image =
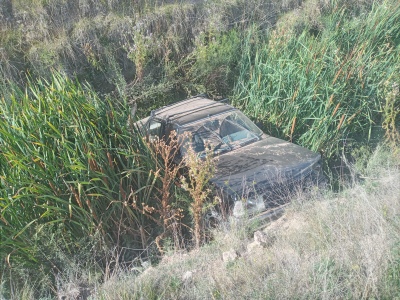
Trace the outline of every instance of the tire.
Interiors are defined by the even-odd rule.
[[[221,215],[215,208],[216,207],[210,207],[212,208],[208,209],[203,218],[204,224],[205,229],[208,230],[217,228],[222,222],[223,221],[223,217]]]

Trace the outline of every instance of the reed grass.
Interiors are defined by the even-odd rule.
[[[0,231],[1,239],[0,256],[6,259],[10,266],[21,257],[28,261],[41,262],[32,249],[31,239],[37,227],[61,222],[75,240],[100,232],[106,242],[119,246],[129,241],[132,247],[141,249],[146,246],[142,243],[150,239],[151,229],[143,216],[129,205],[133,201],[150,204],[154,196],[153,189],[158,179],[152,171],[154,166],[149,150],[138,134],[132,133],[127,125],[128,110],[123,103],[112,103],[112,99],[100,100],[90,88],[65,78],[60,75],[54,75],[51,82],[41,81],[31,82],[27,91],[15,88],[9,98],[2,97],[0,103],[0,192]],[[149,236],[143,236],[142,227],[146,229]],[[70,251],[79,251],[78,247]]]
[[[344,7],[333,7],[322,16],[323,26],[320,32],[316,34],[308,26],[298,35],[282,26],[262,37],[261,42],[253,43],[258,33],[252,29],[245,44],[241,62],[240,73],[235,90],[238,105],[242,106],[247,113],[264,124],[269,132],[288,138],[313,150],[323,152],[328,158],[341,147],[346,140],[369,140],[374,126],[382,125],[382,108],[385,104],[384,88],[388,82],[396,85],[396,76],[400,69],[400,13],[399,4],[394,1],[387,1],[382,4],[375,4],[370,12],[351,18],[352,11]]]

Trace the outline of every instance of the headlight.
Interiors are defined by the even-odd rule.
[[[245,213],[245,209],[242,201],[240,200],[236,201],[235,201],[232,214],[233,214],[234,217],[242,217]]]
[[[248,199],[246,200],[248,201],[243,201],[239,200],[235,202],[233,209],[233,216],[237,217],[241,217],[242,216],[246,213],[250,214],[254,214],[261,211],[265,210],[265,205],[262,196],[255,196]]]
[[[265,209],[265,204],[263,200],[263,197],[261,196],[256,195],[256,196],[251,198],[247,200],[247,210],[249,214],[255,213],[261,211]]]

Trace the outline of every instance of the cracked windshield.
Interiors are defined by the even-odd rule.
[[[207,149],[212,150],[216,154],[220,154],[243,146],[258,140],[260,139],[263,132],[249,119],[245,115],[238,111],[235,111],[205,118],[198,121],[183,125],[178,128],[178,134],[184,137],[182,149],[182,155],[185,155],[189,147],[192,147],[195,152],[199,153],[200,156],[204,156]]]

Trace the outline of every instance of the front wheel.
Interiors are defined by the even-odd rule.
[[[216,209],[215,207],[210,207],[212,208],[208,209],[204,216],[204,226],[206,230],[212,229],[216,228],[222,223],[223,219],[221,215]]]

